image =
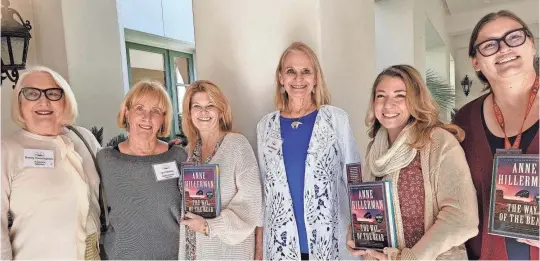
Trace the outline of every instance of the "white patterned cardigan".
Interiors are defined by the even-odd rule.
[[[354,259],[346,249],[346,233],[350,222],[349,201],[346,186],[346,178],[345,165],[349,163],[360,162],[360,156],[347,113],[336,107],[325,105],[320,108],[314,125],[307,153],[305,173],[304,204],[304,215],[309,249],[310,259],[323,260]],[[280,115],[279,110],[265,115],[258,124],[257,129],[258,155],[265,197],[264,238],[264,260],[300,260],[300,251],[296,221],[293,210],[292,201],[286,176],[282,148],[276,153],[265,152],[264,148],[272,138],[281,140],[280,123]]]

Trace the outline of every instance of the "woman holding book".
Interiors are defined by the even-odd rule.
[[[478,22],[471,35],[469,46],[469,55],[478,77],[485,86],[486,94],[467,104],[456,114],[455,123],[464,129],[466,137],[462,145],[469,163],[474,184],[476,188],[481,221],[479,226],[481,233],[466,244],[470,259],[503,259],[539,260],[538,249],[540,245],[538,241],[508,238],[488,234],[489,210],[493,160],[497,149],[520,149],[523,154],[539,154],[538,130],[539,126],[539,109],[537,93],[539,81],[538,72],[535,68],[538,64],[533,33],[522,20],[511,12],[503,10],[496,13],[487,14]]]
[[[220,213],[215,218],[207,219],[189,212],[185,215],[180,230],[180,249],[178,259],[183,260],[252,260],[255,255],[255,228],[262,224],[262,195],[257,162],[251,146],[248,141],[243,135],[232,132],[232,115],[230,106],[225,96],[213,82],[201,80],[193,83],[187,88],[183,103],[183,112],[184,118],[182,126],[188,140],[188,146],[189,162],[196,164],[219,164],[220,189],[221,205]]]
[[[283,52],[275,73],[275,98],[277,110],[268,114],[261,119],[257,127],[258,147],[258,155],[265,192],[265,219],[263,231],[264,237],[263,249],[264,259],[274,260],[279,259],[297,260],[302,259],[331,260],[352,258],[345,248],[345,237],[349,220],[349,204],[346,187],[345,164],[360,162],[360,157],[347,114],[343,110],[329,105],[330,95],[325,83],[321,66],[313,50],[304,43],[297,42],[292,44]]]
[[[385,248],[382,253],[374,250],[351,250],[355,246],[349,233],[348,246],[353,255],[382,260],[411,259],[423,260],[446,259],[467,259],[464,242],[478,233],[478,220],[476,196],[469,169],[464,153],[457,140],[463,140],[463,131],[455,125],[444,125],[438,118],[439,111],[418,71],[407,65],[396,65],[382,71],[375,80],[371,93],[371,105],[366,118],[372,140],[368,146],[363,175],[363,181],[390,180],[392,187],[392,196],[398,248]]]
[[[168,175],[163,169],[177,170],[180,163],[186,160],[186,154],[183,148],[160,141],[157,137],[167,137],[170,131],[173,111],[169,96],[160,82],[144,80],[134,85],[126,96],[120,107],[117,119],[118,126],[127,130],[129,134],[128,139],[114,147],[105,148],[98,152],[97,161],[102,174],[102,180],[109,209],[110,225],[104,236],[104,248],[108,259],[152,260],[161,259],[177,259],[180,221],[181,195],[178,186],[179,171],[174,175]]]

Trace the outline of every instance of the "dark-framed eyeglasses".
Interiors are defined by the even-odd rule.
[[[41,98],[42,92],[48,100],[53,101],[57,101],[61,99],[63,97],[64,91],[63,89],[59,88],[40,89],[32,87],[24,87],[20,90],[19,94],[22,94],[27,100],[32,101],[36,101]]]
[[[497,53],[500,49],[500,42],[503,41],[509,47],[516,47],[520,46],[524,44],[528,35],[524,27],[518,29],[512,30],[508,32],[500,38],[496,39],[489,39],[482,42],[476,45],[475,48],[482,56],[486,57],[491,56]]]

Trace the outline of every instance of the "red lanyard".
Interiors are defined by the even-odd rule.
[[[525,114],[524,119],[519,132],[513,145],[510,142],[505,131],[505,124],[503,115],[498,105],[496,103],[494,98],[493,100],[493,106],[497,121],[503,132],[505,136],[505,149],[519,149],[524,124],[528,116],[536,98],[539,87],[538,76],[537,76],[533,85],[529,98],[528,103]]]

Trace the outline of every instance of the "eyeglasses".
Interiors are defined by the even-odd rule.
[[[215,105],[211,104],[206,106],[202,106],[197,104],[191,106],[191,111],[195,113],[198,113],[203,111],[203,110],[207,112],[211,112],[216,110],[217,109]]]
[[[40,98],[42,93],[46,95],[45,96],[48,100],[53,101],[57,101],[61,99],[63,97],[64,91],[63,89],[59,88],[40,89],[32,87],[23,87],[19,93],[19,96],[22,92],[22,94],[27,100],[32,101],[36,101]]]
[[[527,37],[528,36],[524,28],[520,28],[507,32],[503,37],[496,39],[489,39],[480,43],[475,46],[475,49],[478,50],[481,55],[485,57],[491,56],[497,53],[500,49],[500,42],[503,41],[509,47],[516,47],[520,46],[524,44]]]

